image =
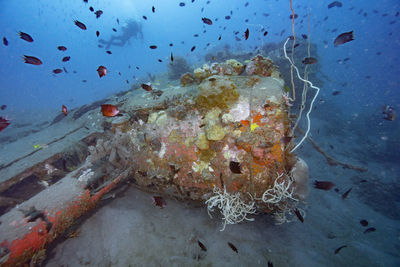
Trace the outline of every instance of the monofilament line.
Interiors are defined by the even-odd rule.
[[[310,107],[307,113],[306,112],[307,122],[307,129],[305,134],[298,144],[290,151],[293,152],[304,142],[304,141],[308,136],[310,130],[311,124],[310,118],[309,116],[312,110],[313,105],[319,93],[320,89],[312,84],[309,80],[303,79],[300,75],[298,68],[294,65],[294,63],[287,55],[286,49],[286,45],[290,38],[289,38],[285,41],[284,46],[284,54],[285,58],[289,61],[292,67],[296,70],[297,76],[300,80],[304,82],[309,84],[311,88],[315,89],[317,91],[312,100],[310,104]]]

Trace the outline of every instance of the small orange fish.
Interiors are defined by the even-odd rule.
[[[100,78],[106,75],[107,73],[107,68],[101,65],[101,66],[98,67],[97,71]]]
[[[6,127],[10,125],[10,121],[6,118],[0,117],[0,131],[1,131],[6,128]]]
[[[64,105],[62,105],[62,111],[65,116],[67,115],[68,111],[66,106]]]
[[[119,111],[117,106],[110,104],[104,104],[102,105],[101,106],[101,111],[103,115],[103,116],[110,117],[118,116],[122,116]]]

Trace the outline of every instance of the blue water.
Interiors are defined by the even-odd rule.
[[[195,68],[204,64],[204,55],[228,44],[234,52],[254,52],[256,48],[268,43],[280,43],[293,33],[289,0],[242,1],[213,0],[209,1],[192,0],[144,1],[133,0],[81,1],[52,0],[8,1],[2,0],[0,4],[0,38],[5,37],[9,42],[8,46],[0,44],[0,105],[7,105],[6,109],[0,111],[0,116],[12,119],[38,111],[51,113],[53,118],[60,114],[62,104],[70,109],[99,100],[118,92],[129,89],[138,79],[147,79],[147,73],[158,75],[166,72],[171,52],[175,57],[182,56]],[[313,43],[317,45],[317,57],[320,68],[316,74],[323,83],[316,103],[317,109],[310,116],[324,122],[331,130],[321,130],[326,136],[319,136],[321,143],[328,144],[330,135],[336,137],[335,150],[340,144],[340,138],[350,138],[361,154],[368,153],[376,160],[398,165],[400,161],[400,128],[399,117],[392,121],[382,120],[382,105],[391,105],[400,113],[400,36],[400,0],[342,0],[343,6],[328,9],[327,5],[333,1],[311,0],[293,0],[293,8],[298,17],[295,21],[295,33],[299,39],[301,34],[307,34]],[[98,40],[121,34],[121,28],[131,19],[141,24],[144,38],[132,38],[125,46],[111,46],[112,55],[107,54],[105,48],[100,48]],[[339,33],[354,31],[355,40],[334,48],[333,42]],[[22,59],[23,55],[36,56],[44,63],[39,66],[25,64]],[[26,32],[33,37],[35,42],[29,43],[19,38],[18,31]],[[100,78],[96,70],[101,64],[109,70],[105,77]],[[335,129],[345,129],[354,135],[343,137],[335,135]],[[104,12],[99,19],[89,10],[90,6]],[[74,25],[74,19],[83,22],[88,29],[83,30]],[[65,67],[69,73],[52,74],[52,70]],[[399,173],[390,173],[390,181],[398,181]],[[203,17],[210,18],[214,24],[207,25],[201,21]],[[311,135],[315,136],[319,125],[312,124]],[[243,35],[247,28],[250,32],[248,40],[244,40]],[[68,47],[65,53],[56,49],[61,45]],[[71,56],[70,62],[61,62],[64,56]],[[270,33],[263,37],[262,27]],[[149,49],[150,45],[156,45],[158,49]],[[340,91],[339,95],[331,95],[335,91]],[[298,153],[304,153],[305,148],[301,148]],[[96,37],[96,31],[100,31],[100,36]],[[236,35],[242,41],[235,41]],[[179,2],[184,2],[185,6],[180,6]]]

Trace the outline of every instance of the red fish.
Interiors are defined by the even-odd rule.
[[[110,104],[105,104],[101,105],[101,111],[103,115],[104,116],[109,117],[113,117],[119,115],[120,111],[119,111],[117,106]]]
[[[58,46],[57,49],[61,51],[65,51],[68,49],[64,46]]]
[[[1,117],[0,118],[0,131],[1,131],[6,128],[6,127],[10,125],[10,123],[8,119]]]
[[[54,69],[52,72],[55,74],[63,73],[61,72],[64,70],[57,68],[59,69]]]
[[[62,61],[62,62],[66,62],[70,60],[70,56],[67,56],[63,58]]]
[[[42,63],[43,62],[39,59],[37,57],[24,55],[24,58],[23,58],[25,62],[25,63],[30,64],[37,65],[41,65]]]
[[[153,196],[153,202],[155,205],[161,207],[159,208],[164,208],[166,205],[166,203],[164,199],[160,196]]]
[[[20,31],[18,34],[19,34],[20,38],[28,42],[32,42],[34,41],[32,37],[28,34]]]
[[[249,36],[249,29],[246,29],[245,34],[244,33],[245,40],[247,40]]]
[[[84,24],[81,22],[77,20],[74,21],[74,22],[76,26],[77,26],[83,30],[86,30],[87,29],[85,25],[86,24]]]
[[[141,84],[141,86],[144,90],[148,91],[152,91],[152,87],[150,85],[146,84]]]
[[[101,66],[98,67],[97,71],[100,78],[106,75],[107,73],[107,68],[101,65]]]
[[[62,111],[65,116],[67,115],[68,111],[66,106],[64,105],[62,105]]]

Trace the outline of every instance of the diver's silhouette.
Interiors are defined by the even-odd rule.
[[[124,46],[128,41],[130,39],[133,37],[143,39],[142,26],[139,22],[133,20],[129,20],[126,25],[122,27],[122,34],[117,36],[112,35],[110,39],[108,40],[101,39],[100,38],[99,43],[106,45],[105,48],[108,49],[112,46]]]

